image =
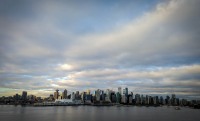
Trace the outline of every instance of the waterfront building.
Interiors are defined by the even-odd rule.
[[[128,103],[130,104],[134,103],[132,102],[133,98],[132,95],[129,95],[128,98]]]
[[[142,94],[141,97],[140,104],[145,104],[145,99]]]
[[[119,92],[117,92],[116,97],[116,101],[117,103],[121,103],[121,96]]]
[[[106,94],[105,96],[103,89],[101,92],[101,99],[99,100],[105,101],[105,98]]]
[[[116,96],[114,92],[111,92],[111,101],[112,103],[116,103]]]
[[[80,100],[79,91],[76,91],[75,95],[75,99],[78,100]]]
[[[170,98],[167,94],[165,101],[165,104],[168,105],[172,104],[170,102]]]
[[[81,98],[82,102],[85,102],[86,98],[86,92],[82,92],[81,94]]]
[[[75,100],[75,94],[76,93],[72,92],[71,97],[72,100]]]
[[[127,102],[127,98],[126,95],[122,95],[121,103],[126,103]]]
[[[85,100],[90,101],[92,100],[92,95],[86,95]]]
[[[180,104],[184,106],[188,105],[188,101],[186,99],[182,99]]]
[[[62,93],[62,99],[67,99],[67,90],[65,89]]]
[[[15,94],[13,97],[15,101],[21,100],[20,99],[20,95],[19,94]]]
[[[163,105],[163,97],[161,96],[160,95],[159,104]]]
[[[100,101],[100,96],[101,90],[99,89],[95,91],[95,93],[96,101]]]
[[[146,95],[145,100],[145,104],[148,105],[149,103],[148,97],[150,96]]]
[[[128,96],[128,88],[124,88],[126,89],[123,89],[123,94],[126,96]]]
[[[22,93],[22,100],[25,100],[23,101],[27,100],[27,93],[28,92],[24,91]]]
[[[106,95],[107,101],[109,98],[110,103],[111,101],[111,91],[112,90],[108,89],[106,91]]]
[[[158,96],[154,96],[153,99],[153,104],[156,105],[159,103]]]
[[[175,94],[172,94],[171,99],[171,103],[172,105],[176,105],[176,98]]]
[[[122,95],[122,91],[121,87],[118,87],[118,91],[120,95]]]
[[[110,98],[107,96],[105,98],[106,103],[107,102],[111,102]]]
[[[90,89],[89,91],[88,89],[86,92],[87,95],[90,95],[91,93]]]
[[[57,89],[55,93],[54,91],[54,99],[58,99],[59,95],[59,90]]]
[[[140,103],[140,96],[141,95],[137,94],[135,96],[135,101],[136,105],[139,105]]]

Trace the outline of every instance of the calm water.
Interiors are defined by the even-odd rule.
[[[114,107],[116,106],[108,107],[104,107],[82,106],[65,106],[55,107],[26,107],[7,105],[0,105],[0,120],[3,121],[200,121],[200,109],[181,108],[181,110],[176,110],[172,107],[139,107],[135,106],[131,107]]]

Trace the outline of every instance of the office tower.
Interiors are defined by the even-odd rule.
[[[79,100],[79,91],[76,91],[75,95],[75,99],[78,100]]]
[[[100,101],[100,96],[101,90],[99,89],[95,91],[95,93],[96,101]]]
[[[114,91],[112,91],[111,94],[111,101],[112,103],[116,103],[116,96]]]
[[[145,100],[145,104],[148,105],[149,104],[148,99],[148,95],[146,95]]]
[[[108,101],[108,98],[110,102],[111,100],[111,90],[107,89],[106,92],[106,98]]]
[[[129,95],[128,98],[128,103],[131,104],[132,104],[133,97],[131,96],[133,95]]]
[[[165,101],[165,104],[168,105],[170,105],[170,98],[167,94]]]
[[[116,97],[116,101],[117,103],[121,103],[121,96],[119,92],[117,92]]]
[[[105,95],[103,89],[101,92],[101,100],[104,101],[105,101]]]
[[[122,91],[121,87],[118,87],[118,91],[120,95],[122,95]]]
[[[59,95],[59,90],[57,89],[55,93],[54,91],[54,99],[58,99]]]
[[[140,105],[141,104],[143,104],[143,95],[141,95]]]
[[[106,91],[105,100],[107,102],[111,102],[111,90],[107,89]]]
[[[89,90],[87,90],[87,95],[90,95],[91,93],[91,91]]]
[[[186,99],[182,99],[181,101],[181,105],[186,106],[188,102]]]
[[[163,97],[161,95],[160,98],[159,102],[162,106],[163,104]]]
[[[72,92],[71,97],[72,100],[75,100],[75,94],[76,93]]]
[[[125,94],[125,96],[128,96],[128,88],[124,88],[126,89],[123,89],[123,94]]]
[[[175,94],[172,94],[171,99],[171,103],[172,105],[176,105],[176,98]]]
[[[49,99],[51,102],[53,99],[53,94],[50,94]]]
[[[16,102],[17,101],[20,99],[20,98],[21,97],[17,94],[13,96]]]
[[[137,105],[140,104],[140,96],[141,95],[137,94],[135,96],[135,101]]]
[[[180,103],[178,102],[180,102],[179,98],[176,98],[175,105],[179,105]]]
[[[127,96],[123,95],[122,94],[121,103],[127,103]]]
[[[86,92],[82,92],[84,93],[81,93],[81,98],[82,102],[85,102],[86,98],[86,94],[87,96]]]
[[[27,93],[28,92],[24,91],[22,93],[22,100],[27,100]]]
[[[65,89],[62,94],[62,98],[65,99],[67,99],[67,90]]]
[[[156,97],[153,97],[153,104],[156,105],[159,103],[158,96],[154,96]]]

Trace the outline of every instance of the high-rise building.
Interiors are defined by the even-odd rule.
[[[121,102],[123,103],[127,103],[127,96],[123,95],[122,94]]]
[[[76,91],[75,95],[75,99],[78,100],[79,100],[80,95],[79,97],[79,91]]]
[[[95,91],[95,93],[96,101],[100,101],[100,96],[101,90],[99,89]]]
[[[111,103],[111,90],[107,89],[106,92],[106,100],[110,99],[109,100]]]
[[[105,101],[105,95],[103,89],[101,92],[101,100],[104,101]]]
[[[59,95],[59,90],[57,89],[55,93],[54,91],[54,99],[58,99]]]
[[[126,89],[123,89],[123,94],[125,94],[125,96],[128,96],[128,88],[124,88]]]
[[[82,102],[85,102],[87,93],[86,92],[82,92],[81,94],[81,98]]]
[[[137,93],[135,96],[135,102],[137,105],[140,104],[140,99],[141,101],[140,97],[139,93],[138,95]]]
[[[159,101],[158,96],[154,96],[153,99],[153,104],[156,105],[160,102]]]
[[[24,91],[22,93],[22,100],[27,100],[27,93],[28,92]]]
[[[116,103],[116,97],[115,92],[111,92],[111,101],[112,103]]]
[[[163,104],[163,98],[164,97],[160,96],[159,102],[162,106]]]
[[[65,99],[67,99],[67,90],[65,89],[62,94],[62,98]]]
[[[133,95],[129,95],[128,98],[128,103],[131,104],[132,104],[133,97],[131,96]]]
[[[170,105],[170,98],[167,94],[165,101],[165,104],[168,105]]]
[[[172,105],[176,105],[176,98],[175,94],[172,94],[171,99],[171,103]]]
[[[89,90],[87,90],[87,95],[90,95],[91,91]]]
[[[74,92],[72,92],[71,97],[72,100],[75,100],[75,96]]]
[[[117,103],[121,103],[121,96],[119,92],[117,92],[116,97],[116,101]]]
[[[20,99],[20,95],[17,94],[13,96],[16,102],[17,101]]]
[[[145,99],[143,95],[141,95],[141,99],[140,102],[141,104],[145,104]]]
[[[120,95],[122,95],[122,91],[121,87],[118,87],[118,91]]]

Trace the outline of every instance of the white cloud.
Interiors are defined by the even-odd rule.
[[[164,93],[169,92],[169,87],[178,88],[177,92],[186,91],[183,93],[190,93],[198,91],[196,88],[200,86],[199,82],[200,66],[199,68],[200,47],[198,43],[200,29],[199,28],[200,23],[199,8],[199,1],[174,0],[164,3],[159,3],[155,9],[146,12],[119,26],[113,26],[109,29],[99,32],[80,32],[75,25],[82,20],[95,12],[93,11],[94,7],[89,7],[86,11],[81,11],[75,7],[75,3],[68,7],[63,4],[51,2],[50,4],[41,3],[35,11],[37,13],[33,19],[24,19],[21,21],[13,21],[10,26],[5,17],[0,24],[6,24],[5,30],[0,30],[0,36],[4,34],[0,42],[0,66],[1,86],[8,88],[16,88],[33,89],[33,93],[37,89],[42,89],[67,88],[71,89],[100,88],[109,88],[118,87],[120,84],[124,86],[132,86],[129,88],[143,88],[156,93],[156,89]],[[29,75],[33,78],[28,81],[23,81],[26,79],[21,75]],[[96,29],[103,29],[99,26],[108,23],[102,22]],[[25,83],[29,86],[25,87],[21,83]],[[98,23],[91,23],[92,25],[97,26]],[[41,78],[41,76],[47,76],[47,78]],[[98,19],[92,18],[93,21]],[[73,15],[71,11],[75,12]],[[112,20],[116,22],[119,20]],[[83,22],[83,24],[88,24]]]

